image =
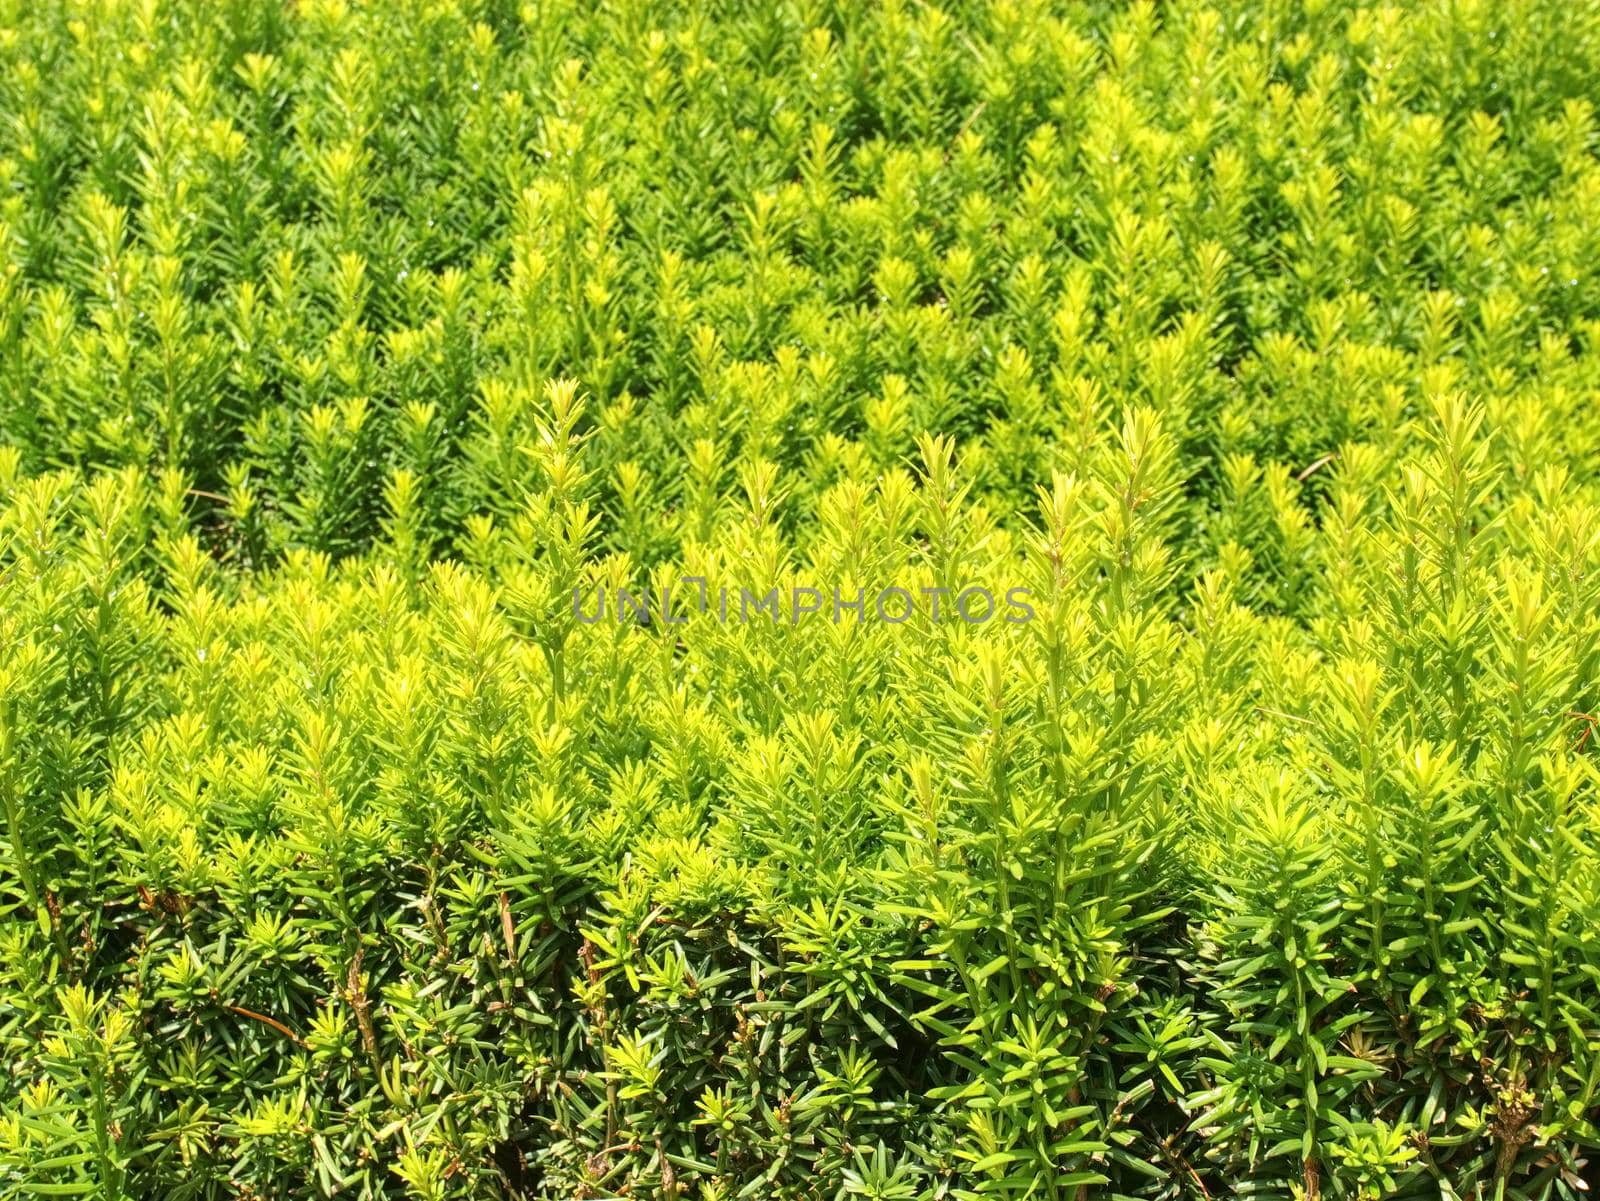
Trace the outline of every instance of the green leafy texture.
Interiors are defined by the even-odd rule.
[[[1600,1153],[1600,437],[1597,433],[1600,13],[1587,4],[718,5],[0,0],[0,1026],[0,1195],[195,1198],[1189,1198],[1578,1198]],[[976,587],[996,598],[988,620],[961,619]]]

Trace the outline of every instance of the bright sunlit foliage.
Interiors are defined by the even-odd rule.
[[[421,0],[0,0],[0,1198],[783,1201],[1578,1199],[1600,1179],[1600,8],[1589,0],[854,3]],[[987,621],[954,610],[976,588],[997,601]]]

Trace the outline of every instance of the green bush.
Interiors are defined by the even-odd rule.
[[[1600,8],[1584,3],[1040,3],[524,4],[489,0],[0,0],[0,1047],[0,1196],[133,1198],[1041,1198],[1577,1198],[1600,1182],[1600,370]],[[987,621],[957,608],[976,588],[994,599]]]

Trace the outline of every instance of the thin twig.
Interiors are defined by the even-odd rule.
[[[1330,452],[1315,461],[1295,476],[1297,482],[1303,482],[1319,469],[1338,458],[1337,453]]]
[[[1310,719],[1260,705],[1253,706],[1255,711],[1313,727],[1316,723]]]
[[[268,1025],[287,1037],[299,1047],[305,1048],[309,1045],[302,1039],[289,1027],[283,1023],[269,1016],[236,1005],[228,1004],[224,1008],[234,1013]]]

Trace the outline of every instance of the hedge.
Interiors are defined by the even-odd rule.
[[[0,1196],[134,1198],[1153,1199],[1576,1199],[1600,1185],[1600,368],[1600,6],[1538,2],[907,3],[415,0],[0,0]]]

